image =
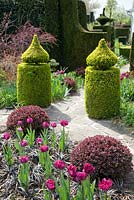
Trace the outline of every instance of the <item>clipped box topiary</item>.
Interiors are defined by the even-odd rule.
[[[17,100],[19,104],[28,105],[37,105],[43,107],[48,107],[51,103],[51,76],[49,60],[49,54],[43,49],[38,40],[37,35],[34,35],[32,42],[28,49],[22,54],[22,63],[18,65],[17,74]]]
[[[89,117],[97,119],[103,119],[110,118],[114,116],[118,115],[120,107],[120,72],[119,68],[113,66],[117,61],[118,58],[116,56],[108,47],[105,40],[101,39],[97,48],[88,56],[86,61],[88,66],[85,71],[85,98],[86,110]]]

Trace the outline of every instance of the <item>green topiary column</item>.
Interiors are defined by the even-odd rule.
[[[49,60],[49,54],[43,49],[38,40],[37,35],[34,35],[32,42],[28,49],[22,54],[22,63],[18,65],[17,74],[17,100],[19,104],[28,105],[37,105],[43,107],[48,107],[51,103],[51,76]]]
[[[101,39],[98,46],[87,58],[87,63],[88,67],[86,68],[85,75],[85,100],[86,110],[89,117],[97,119],[105,119],[110,118],[117,115],[119,113],[120,107],[120,72],[119,68],[113,66],[117,61],[118,58],[116,56],[108,47],[104,39]]]

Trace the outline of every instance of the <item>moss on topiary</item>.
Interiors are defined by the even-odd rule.
[[[47,52],[39,45],[39,40],[38,42],[37,36],[34,36],[32,43],[26,52],[23,54],[22,59],[24,63],[19,64],[18,66],[17,73],[17,100],[19,104],[28,105],[37,105],[43,107],[48,107],[51,103],[51,77],[50,64],[46,62],[48,62],[49,56]]]
[[[38,39],[37,35],[34,35],[32,42],[27,50],[22,54],[21,58],[24,63],[33,63],[31,64],[37,63],[35,64],[40,63],[47,63],[49,60],[49,55],[43,48],[40,44],[39,40]]]
[[[108,69],[114,65],[115,65],[118,60],[117,56],[110,50],[106,43],[105,39],[101,39],[99,42],[98,47],[96,47],[96,49],[90,54],[89,55],[86,60],[87,64],[88,65],[93,67],[94,69],[99,70],[104,70]]]
[[[91,68],[93,67],[87,67],[85,73],[85,98],[86,110],[88,114],[89,117],[99,119],[106,118],[110,118],[119,114],[120,104],[120,71],[118,68],[112,67],[111,69],[103,71],[104,70],[95,70]]]

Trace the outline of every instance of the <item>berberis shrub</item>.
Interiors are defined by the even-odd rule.
[[[32,129],[34,129],[36,132],[41,130],[42,128],[42,124],[44,121],[48,121],[49,123],[49,118],[47,113],[46,113],[44,109],[43,109],[38,106],[35,106],[31,105],[29,106],[23,106],[15,110],[8,116],[7,123],[7,128],[11,130],[15,130],[17,126],[19,121],[23,122],[22,123],[21,128],[22,126],[23,131],[26,131],[27,128],[29,128],[29,124],[27,122],[27,118],[32,118],[33,120],[32,125],[31,123]]]
[[[95,168],[94,178],[99,178],[108,177],[113,179],[116,178],[123,178],[128,173],[132,170],[132,156],[128,148],[125,146],[119,141],[111,137],[107,136],[105,136],[97,135],[93,137],[89,137],[85,139],[78,145],[75,148],[72,152],[71,157],[71,163],[75,165],[81,170],[82,168],[83,163],[89,162],[92,163]]]

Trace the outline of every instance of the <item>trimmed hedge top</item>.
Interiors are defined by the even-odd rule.
[[[108,47],[106,42],[105,39],[101,39],[99,42],[98,47],[96,47],[96,48],[92,53],[88,55],[87,60],[86,58],[87,65],[89,65],[95,69],[98,70],[106,70],[113,66],[117,63],[118,59],[116,55],[111,51],[109,47]]]
[[[24,64],[25,63],[30,63],[34,64],[35,62],[35,64],[42,63],[47,63],[49,60],[49,55],[46,50],[44,50],[42,46],[41,46],[39,41],[37,35],[34,35],[32,42],[27,50],[22,54],[21,58]]]

